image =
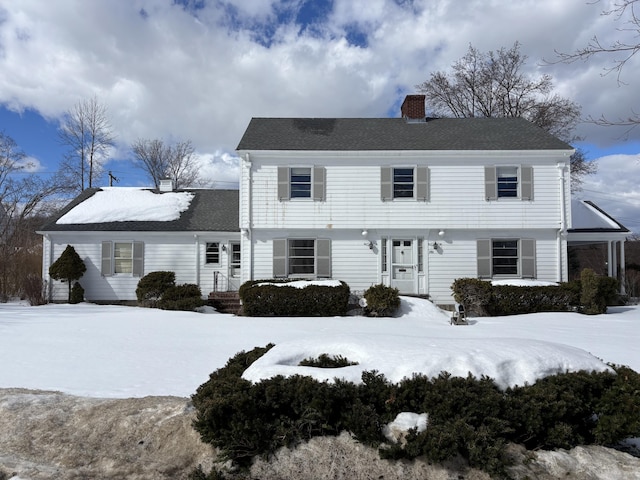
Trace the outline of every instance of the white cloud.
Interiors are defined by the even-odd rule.
[[[78,101],[95,94],[107,104],[122,152],[136,138],[190,139],[201,154],[215,159],[219,152],[233,152],[251,116],[385,116],[390,110],[395,114],[402,97],[435,71],[445,69],[466,53],[469,43],[485,51],[508,47],[520,40],[531,71],[553,75],[560,93],[571,96],[582,105],[585,116],[627,117],[639,98],[633,85],[618,87],[615,76],[601,77],[602,67],[611,63],[611,57],[594,58],[588,63],[542,65],[542,59],[554,60],[554,50],[569,52],[585,44],[594,34],[607,41],[619,34],[613,18],[599,15],[606,3],[587,4],[582,0],[467,1],[463,8],[454,0],[397,2],[392,0],[334,0],[331,13],[306,28],[293,20],[304,2],[296,0],[204,1],[201,9],[192,11],[170,0],[134,0],[126,3],[107,0],[26,0],[2,3],[0,17],[0,103],[16,111],[30,107],[54,120]],[[598,144],[614,144],[620,132],[583,124],[579,133]],[[640,62],[635,58],[627,66],[622,77],[631,83],[640,76]],[[347,42],[348,34],[355,32],[367,38],[364,46]],[[278,24],[278,12],[287,11],[287,22]],[[225,178],[234,172],[233,165],[226,175],[214,169],[214,173]],[[631,136],[640,137],[639,128]],[[213,162],[220,169],[226,164]]]
[[[583,190],[576,195],[577,198],[592,201],[633,232],[640,233],[640,185],[637,181],[640,177],[640,154],[633,155],[608,155],[597,160],[598,170],[596,174],[586,176],[583,185]]]

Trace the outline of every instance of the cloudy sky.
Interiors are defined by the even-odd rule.
[[[119,145],[107,167],[120,179],[119,185],[147,185],[141,173],[131,168],[130,143],[139,138],[160,138],[170,142],[190,138],[201,156],[202,171],[216,188],[233,188],[237,183],[238,168],[234,150],[252,116],[335,117],[398,117],[401,100],[434,71],[444,70],[465,54],[470,44],[484,52],[512,46],[517,40],[528,57],[527,67],[533,75],[551,74],[558,93],[581,104],[584,117],[625,118],[640,110],[640,55],[629,60],[619,80],[616,74],[603,75],[604,69],[613,65],[614,57],[606,56],[568,65],[544,63],[558,59],[553,51],[571,52],[587,43],[595,34],[604,44],[632,35],[621,30],[625,20],[601,14],[613,0],[381,0],[0,0],[0,130],[15,139],[43,173],[55,170],[62,154],[56,133],[61,115],[75,104],[94,95],[107,106]],[[598,127],[585,122],[578,129],[590,159],[598,160],[599,173],[586,181],[581,197],[595,201],[633,230],[640,230],[640,127],[625,135],[624,129]]]

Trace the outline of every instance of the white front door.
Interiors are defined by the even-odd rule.
[[[239,242],[229,242],[229,263],[228,286],[227,290],[232,291],[236,291],[239,289],[241,280],[241,246]]]
[[[397,288],[400,293],[416,293],[415,270],[416,265],[414,258],[414,241],[409,239],[392,239],[391,266],[391,286]]]

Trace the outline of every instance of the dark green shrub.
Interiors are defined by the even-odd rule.
[[[78,283],[80,282],[75,282],[72,288],[70,298],[70,302],[68,303],[75,304],[80,303],[84,301],[84,288]]]
[[[599,295],[598,286],[599,282],[597,276],[593,270],[587,268],[582,270],[581,275],[581,283],[582,287],[581,296],[581,311],[586,314],[600,314],[606,312],[606,300]]]
[[[381,284],[380,284],[369,287],[364,293],[364,297],[367,303],[365,310],[365,313],[370,316],[384,317],[393,315],[400,306],[399,289]]]
[[[341,281],[339,286],[326,286],[310,284],[303,288],[286,286],[287,281],[263,281],[249,281],[241,286],[239,293],[243,306],[243,313],[247,316],[341,316],[346,315],[347,311],[350,292],[348,285]],[[283,284],[282,286],[274,285],[273,283]]]
[[[455,280],[451,287],[455,301],[463,306],[468,315],[481,316],[490,316],[494,314],[492,310],[492,287],[491,282],[473,278],[463,278]]]
[[[67,246],[61,255],[49,268],[50,277],[56,280],[68,281],[68,300],[71,304],[71,296],[72,282],[80,279],[86,271],[86,267],[83,261],[77,253],[73,246],[67,244]]]
[[[609,446],[615,446],[624,438],[640,438],[640,373],[624,366],[614,366],[617,374],[610,388],[606,390],[599,400],[596,409],[598,420],[594,433],[596,443]]]
[[[174,286],[165,290],[157,304],[159,308],[166,310],[171,310],[192,311],[204,305],[200,288],[194,284],[183,284],[181,285]]]
[[[616,367],[617,374],[580,372],[551,376],[530,385],[500,391],[490,378],[453,377],[444,372],[434,379],[418,375],[392,385],[378,372],[363,372],[361,385],[339,380],[334,383],[316,381],[309,377],[276,377],[253,384],[240,378],[245,369],[273,345],[233,356],[224,367],[211,374],[209,381],[201,386],[192,398],[197,414],[194,426],[204,441],[220,449],[224,457],[246,466],[254,455],[269,455],[282,446],[291,446],[319,435],[335,435],[346,429],[364,444],[376,447],[384,443],[381,429],[401,412],[428,413],[428,427],[424,432],[411,431],[405,436],[406,444],[385,445],[379,452],[383,458],[413,458],[423,455],[431,462],[442,462],[461,455],[472,466],[502,477],[507,461],[504,448],[508,442],[520,443],[531,449],[548,448],[570,448],[579,444],[597,443],[612,446],[626,438],[640,436],[640,374],[625,367]]]
[[[452,287],[454,299],[465,307],[467,314],[479,316],[489,316],[508,315],[556,311],[568,311],[579,304],[579,293],[580,285],[574,282],[550,286],[530,286],[492,285],[491,282],[470,278],[462,278],[454,281]]]
[[[156,307],[158,302],[167,289],[175,286],[175,273],[171,271],[155,271],[143,276],[138,283],[136,290],[136,295],[139,305],[147,307]]]
[[[323,353],[316,358],[306,358],[299,362],[299,366],[305,366],[321,368],[338,368],[350,366],[358,365],[358,363],[349,361],[347,358],[340,355],[331,355]]]

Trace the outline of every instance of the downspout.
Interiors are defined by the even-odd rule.
[[[194,234],[195,251],[195,255],[196,269],[195,268],[196,275],[195,282],[198,287],[200,287],[200,280],[201,282],[200,273],[200,247],[199,236],[196,234]]]
[[[557,281],[562,283],[563,279],[563,260],[565,255],[563,253],[563,237],[566,237],[567,232],[566,217],[566,191],[565,184],[566,180],[565,175],[566,164],[560,161],[557,165],[560,174],[559,178],[560,186],[560,224],[557,236],[557,256],[558,260]]]
[[[241,235],[246,233],[248,244],[248,251],[249,275],[248,280],[253,280],[254,278],[253,244],[252,237],[252,198],[251,194],[252,190],[252,164],[250,160],[250,154],[247,152],[245,156],[245,160],[248,171],[248,184],[245,190],[247,197],[246,199],[247,203],[247,226],[245,229],[241,229]]]

